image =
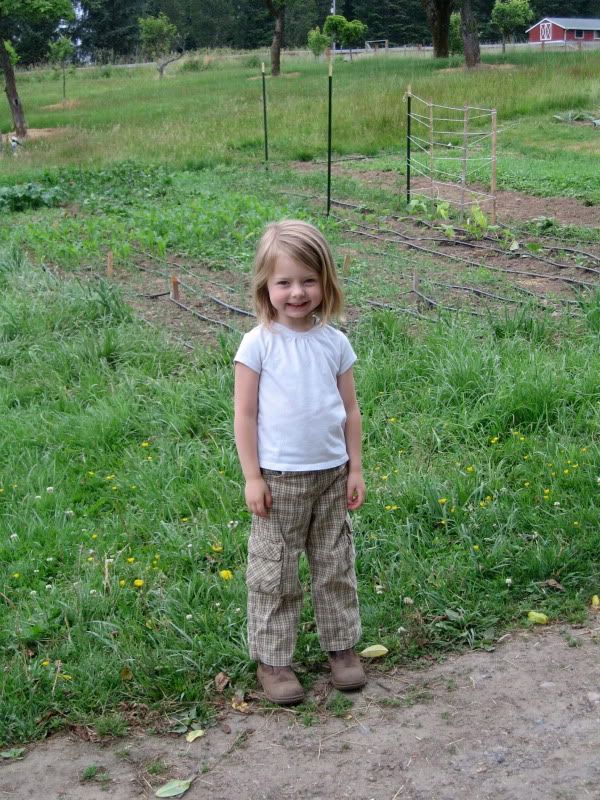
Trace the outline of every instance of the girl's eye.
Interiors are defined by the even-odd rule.
[[[284,280],[281,280],[277,282],[277,285],[281,285],[282,286],[287,285],[288,282]]]
[[[312,279],[308,279],[305,281],[305,285],[312,285],[316,284],[316,280],[311,278]]]

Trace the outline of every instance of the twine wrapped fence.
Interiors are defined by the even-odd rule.
[[[411,202],[412,197],[420,196],[432,201],[445,201],[459,206],[463,217],[467,207],[474,203],[489,209],[493,225],[496,221],[496,164],[497,118],[496,110],[465,105],[461,108],[435,104],[412,94],[410,85],[405,96],[407,104],[407,203]],[[421,185],[415,192],[411,183],[414,174],[425,179],[426,188]],[[489,192],[467,185],[474,182],[481,183],[489,181]]]

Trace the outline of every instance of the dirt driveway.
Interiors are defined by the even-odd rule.
[[[86,742],[73,735],[59,736],[27,748],[23,760],[0,762],[0,797],[12,800],[99,800],[107,797],[124,800],[153,797],[156,788],[173,778],[196,777],[185,800],[342,800],[459,800],[598,800],[600,796],[600,615],[596,615],[583,627],[561,625],[506,635],[493,652],[468,652],[420,669],[397,669],[387,674],[372,666],[367,688],[351,697],[352,707],[345,707],[329,689],[325,672],[314,687],[316,702],[306,710],[273,711],[250,699],[244,714],[232,710],[195,742],[188,744],[183,736],[142,735],[98,743]]]

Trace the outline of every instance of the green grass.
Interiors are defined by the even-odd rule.
[[[0,643],[5,659],[0,681],[0,741],[26,741],[70,720],[94,724],[104,735],[120,735],[127,728],[118,705],[143,702],[164,712],[199,703],[199,721],[210,719],[210,681],[223,670],[242,688],[253,680],[246,654],[244,564],[249,524],[231,430],[232,357],[236,341],[225,337],[217,347],[184,354],[138,323],[113,287],[98,281],[57,280],[8,251],[1,260],[2,304],[0,314],[0,457],[3,465],[0,498],[4,534],[0,543]],[[549,319],[465,326],[448,322],[416,331],[390,314],[367,315],[350,333],[359,354],[357,378],[364,419],[368,502],[354,518],[365,645],[379,641],[390,649],[389,665],[448,648],[490,644],[505,629],[524,623],[528,609],[542,610],[553,619],[581,620],[597,585],[600,546],[598,507],[600,379],[597,368],[598,329]],[[301,631],[296,655],[310,666],[322,660],[315,631],[309,625]],[[562,594],[544,584],[552,577],[566,589]]]

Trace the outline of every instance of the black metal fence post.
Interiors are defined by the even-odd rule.
[[[267,112],[266,80],[265,69],[265,65],[262,61],[262,80],[263,102],[263,112],[264,134],[265,167],[268,171],[268,163],[269,159],[268,150],[268,135]]]
[[[406,164],[406,191],[407,205],[410,204],[411,198],[411,98],[411,88],[409,84],[407,91],[407,136],[406,147],[407,151]]]
[[[329,217],[331,205],[331,170],[332,148],[332,98],[333,76],[333,63],[331,59],[329,63],[328,84],[328,148],[327,171],[327,209],[326,213]]]

